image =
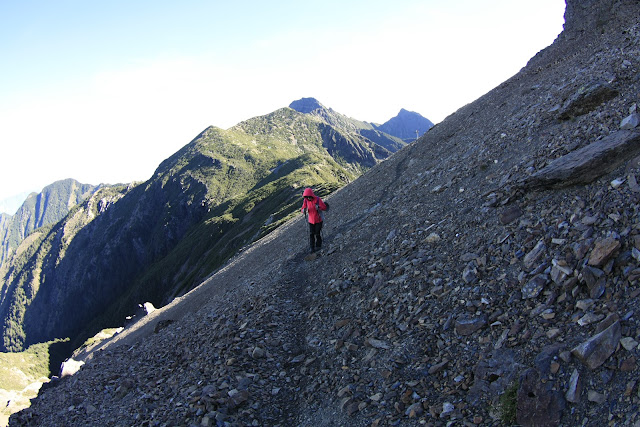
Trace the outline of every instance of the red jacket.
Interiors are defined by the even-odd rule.
[[[306,212],[308,212],[308,222],[312,224],[316,224],[322,222],[323,220],[321,213],[319,211],[326,211],[326,206],[322,199],[314,194],[313,193],[314,200],[310,200],[304,199],[301,211],[304,213],[306,208]]]

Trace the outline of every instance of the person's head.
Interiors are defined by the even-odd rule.
[[[315,195],[312,189],[310,188],[305,188],[304,192],[303,193],[303,198],[308,199],[306,200],[311,200],[315,199]]]

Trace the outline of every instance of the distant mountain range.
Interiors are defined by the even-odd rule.
[[[382,125],[350,119],[325,107],[314,98],[303,98],[290,104],[290,108],[306,114],[315,114],[323,118],[329,123],[339,126],[348,127],[384,147],[394,151],[423,135],[427,131],[434,125],[431,121],[417,113],[401,109],[397,116],[393,117]]]
[[[0,350],[18,351],[33,343],[68,337],[76,344],[103,327],[118,324],[142,302],[149,301],[158,307],[193,288],[244,246],[272,231],[297,213],[302,189],[310,185],[321,195],[326,195],[346,184],[405,145],[406,141],[369,123],[354,120],[325,107],[313,98],[304,98],[270,114],[245,121],[227,130],[209,127],[183,148],[160,164],[151,179],[138,185],[90,186],[67,180],[48,187],[40,195],[32,195],[14,217],[3,216],[2,262],[0,266],[0,315],[4,323]],[[383,125],[400,135],[402,126],[393,125],[394,118]],[[395,118],[398,123],[412,122]]]
[[[100,186],[82,184],[72,179],[67,179],[52,183],[44,188],[41,193],[31,193],[14,215],[1,214],[0,219],[0,266],[30,233],[41,227],[55,223],[62,219],[69,211],[73,207],[84,200],[96,191]]]
[[[401,109],[398,115],[381,125],[380,126],[374,125],[377,130],[394,136],[401,139],[406,142],[410,142],[420,137],[434,125],[431,121],[425,118],[418,113]]]

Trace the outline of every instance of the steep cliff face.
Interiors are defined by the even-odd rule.
[[[593,37],[597,37],[606,31],[614,31],[618,28],[623,28],[625,23],[630,23],[634,22],[633,14],[636,10],[636,6],[633,1],[617,0],[593,0],[577,1],[567,0],[566,3],[564,31],[562,37],[569,39],[575,39]]]
[[[118,244],[93,231],[95,226],[92,222],[101,223],[101,215],[126,192],[127,188],[109,187],[100,190],[82,204],[73,208],[63,221],[37,229],[17,248],[15,257],[2,270],[0,293],[0,311],[3,320],[2,335],[2,350],[21,350],[27,341],[31,343],[44,341],[43,337],[53,337],[52,331],[68,330],[76,330],[88,319],[81,314],[83,305],[94,310],[104,296],[101,292],[93,293],[100,274],[116,274],[118,281],[128,271],[129,263],[136,258],[123,259],[119,269],[103,271],[102,255],[112,244]],[[76,261],[84,264],[85,268],[76,268]]]

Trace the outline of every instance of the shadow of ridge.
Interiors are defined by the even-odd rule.
[[[55,342],[49,345],[49,362],[48,364],[49,368],[50,376],[60,376],[61,366],[62,362],[71,357],[73,350],[71,341],[68,337],[66,339]]]

